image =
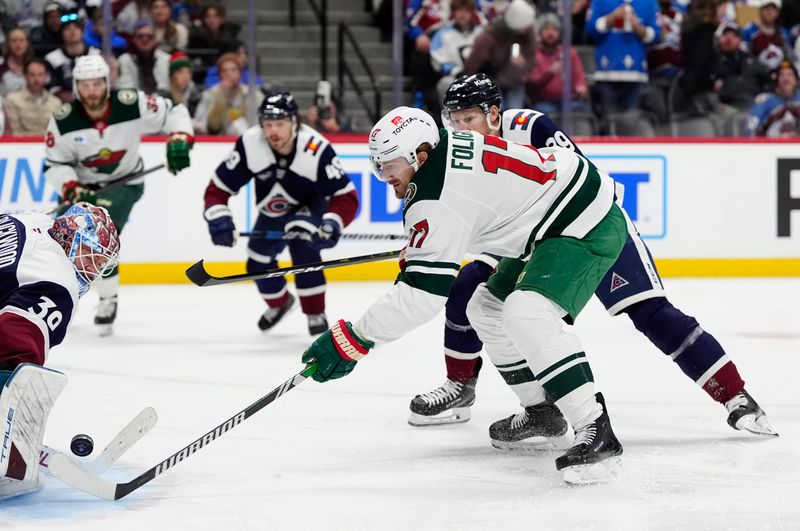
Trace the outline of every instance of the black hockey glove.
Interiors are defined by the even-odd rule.
[[[225,205],[219,204],[210,206],[204,213],[204,217],[207,222],[212,241],[216,245],[232,247],[236,243],[235,226],[230,209]]]

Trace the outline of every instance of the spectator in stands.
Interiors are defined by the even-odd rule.
[[[10,17],[13,27],[23,28],[26,32],[43,24],[42,14],[45,6],[50,0],[4,0],[5,14]]]
[[[527,79],[527,91],[529,99],[536,110],[549,114],[559,112],[562,106],[562,96],[564,89],[562,74],[563,70],[563,50],[561,34],[561,22],[555,13],[547,13],[538,17],[536,24],[538,35],[538,44],[533,67]],[[572,111],[581,112],[591,112],[591,107],[586,100],[588,96],[588,88],[585,73],[579,56],[575,48],[570,47],[569,53],[571,68],[571,77]]]
[[[783,61],[773,72],[777,84],[774,92],[758,94],[751,109],[747,125],[749,136],[776,138],[800,137],[800,90],[798,90],[798,73],[791,61]]]
[[[586,35],[596,41],[596,69],[594,75],[596,88],[603,114],[625,112],[638,109],[644,84],[648,82],[648,76],[645,46],[657,41],[660,31],[656,23],[657,3],[651,0],[592,0],[585,29]]]
[[[756,58],[770,69],[776,68],[784,59],[790,57],[790,51],[791,37],[787,29],[779,26],[778,22],[782,0],[759,0],[759,20],[752,22],[743,28],[742,37],[744,41],[749,47],[751,52]]]
[[[447,89],[454,80],[463,72],[465,59],[470,53],[475,40],[483,29],[483,25],[476,23],[477,17],[476,5],[474,0],[451,0],[452,20],[443,27],[434,33],[430,49],[430,56],[433,68],[441,78],[437,84],[438,99],[442,100]]]
[[[464,74],[470,75],[480,72],[484,73],[493,79],[502,92],[504,109],[525,107],[525,81],[532,68],[536,51],[534,26],[535,18],[535,9],[524,0],[511,0],[503,16],[494,19],[476,39],[472,50],[465,62]]]
[[[25,63],[34,55],[25,30],[18,28],[9,32],[2,59],[2,63],[0,63],[0,95],[5,96],[12,92],[20,89],[25,86],[25,78],[24,69]]]
[[[649,75],[649,82],[644,88],[641,105],[643,109],[653,112],[661,122],[666,122],[669,118],[670,107],[667,102],[673,82],[681,71],[682,62],[681,43],[681,29],[684,18],[683,13],[672,0],[659,0],[660,9],[656,16],[657,24],[660,30],[658,39],[648,47],[647,60]]]
[[[133,36],[133,41],[129,52],[121,55],[119,59],[120,76],[118,82],[118,88],[137,88],[149,94],[157,91],[168,92],[170,87],[169,74],[170,55],[157,48],[155,33],[152,21],[145,19],[136,24]]]
[[[203,6],[203,0],[178,0],[173,2],[172,11],[171,15],[173,20],[183,25],[188,29],[200,24],[201,14]]]
[[[170,82],[170,92],[164,96],[170,97],[174,103],[183,103],[189,111],[190,115],[194,115],[197,107],[201,98],[201,92],[194,83],[192,79],[192,69],[191,60],[184,52],[178,51],[172,54],[170,58],[169,68]]]
[[[421,108],[427,107],[432,115],[438,116],[439,98],[435,89],[439,75],[432,66],[430,53],[431,37],[436,31],[447,23],[450,14],[449,7],[450,2],[446,0],[411,0],[406,2],[404,23],[407,42],[411,43],[410,61],[412,88],[414,95],[412,106]]]
[[[719,54],[715,44],[715,33],[725,6],[718,0],[694,0],[691,4],[681,31],[681,45],[684,56],[692,59],[685,62],[683,72],[679,79],[674,104],[676,111],[687,113],[693,116],[704,116],[719,110],[719,101],[714,88],[715,73],[719,62]]]
[[[195,131],[199,133],[232,135],[237,136],[243,134],[245,130],[255,124],[247,122],[248,98],[248,86],[241,84],[241,65],[237,56],[231,52],[221,55],[217,62],[220,73],[220,83],[204,92],[195,114],[194,119]],[[261,91],[257,91],[254,105],[258,106],[263,98]]]
[[[212,2],[204,7],[201,12],[201,26],[194,28],[190,32],[189,40],[190,58],[194,54],[201,59],[204,68],[203,72],[215,64],[219,55],[224,47],[237,38],[240,30],[240,26],[226,21],[226,10],[224,4],[217,2]],[[204,52],[199,55],[198,50]]]
[[[111,0],[112,4],[112,10],[117,30],[123,35],[127,37],[131,35],[135,32],[137,23],[141,20],[149,18],[148,4],[148,0]]]
[[[37,55],[43,56],[58,48],[61,44],[61,17],[64,12],[62,5],[59,2],[51,1],[45,4],[42,16],[42,25],[31,29],[28,34],[31,45]]]
[[[341,114],[340,107],[338,99],[332,96],[330,102],[328,103],[326,112],[320,113],[319,108],[316,104],[312,104],[308,109],[306,116],[303,122],[319,132],[326,133],[337,133],[350,131],[349,123]]]
[[[223,46],[221,53],[234,53],[238,57],[240,65],[244,65],[242,71],[241,82],[249,86],[249,75],[248,56],[246,47],[243,42],[237,39],[233,39]],[[208,70],[203,84],[205,89],[210,88],[220,82],[218,65],[213,65]],[[255,80],[256,86],[260,87],[264,85],[264,81],[261,77],[257,75]]]
[[[89,47],[93,47],[101,50],[103,46],[103,40],[105,32],[105,22],[102,9],[96,9],[84,32],[84,41]],[[129,44],[127,40],[117,33],[112,27],[111,41],[112,53],[115,57],[124,53]]]
[[[739,27],[734,22],[723,22],[716,31],[717,47],[720,53],[720,59],[715,74],[714,89],[717,93],[722,104],[741,110],[746,110],[750,108],[756,95],[766,89],[770,79],[770,73],[764,64],[754,58],[743,44]]]
[[[45,89],[48,74],[46,61],[38,58],[32,58],[27,61],[24,67],[26,86],[8,95],[5,100],[5,108],[7,119],[7,132],[14,136],[44,136],[50,117],[62,104],[61,100]]]
[[[83,41],[84,21],[77,12],[67,12],[61,16],[61,27],[62,45],[45,56],[45,61],[49,64],[50,79],[47,88],[64,102],[70,102],[73,98],[72,75],[75,58],[89,53],[91,49]]]
[[[159,49],[169,53],[180,50],[185,50],[188,43],[188,29],[183,24],[175,22],[171,18],[171,7],[168,0],[150,0],[149,5],[149,12],[154,24],[155,31]]]

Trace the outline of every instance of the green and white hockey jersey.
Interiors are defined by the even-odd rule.
[[[51,117],[45,136],[46,167],[45,174],[48,182],[59,192],[65,183],[75,179],[81,183],[101,183],[119,178],[142,170],[144,165],[138,152],[142,135],[162,133],[170,134],[180,132],[193,135],[193,126],[187,108],[181,104],[175,105],[169,100],[157,95],[149,95],[134,89],[111,90],[109,111],[102,120],[92,121],[78,102],[64,103]]]
[[[409,184],[404,204],[404,226],[409,238],[405,253],[405,263],[394,287],[374,303],[353,327],[360,336],[380,344],[394,340],[434,317],[445,304],[452,283],[467,252],[486,252],[509,257],[528,257],[539,240],[557,236],[582,238],[602,220],[611,208],[614,194],[613,180],[600,172],[588,172],[590,164],[586,159],[570,150],[556,147],[536,149],[499,138],[471,132],[442,132],[440,142]]]

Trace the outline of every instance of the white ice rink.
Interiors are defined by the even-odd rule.
[[[204,530],[561,529],[687,529],[800,530],[800,280],[666,280],[671,300],[715,334],[737,364],[750,392],[766,410],[781,438],[765,439],[733,430],[725,424],[726,413],[637,332],[625,316],[610,319],[595,300],[579,318],[576,328],[591,361],[598,387],[606,396],[613,425],[624,447],[624,472],[610,484],[577,488],[563,485],[554,466],[555,453],[511,454],[493,450],[488,441],[488,424],[518,411],[515,397],[489,363],[484,366],[470,423],[440,428],[412,428],[406,423],[410,398],[443,383],[442,316],[402,340],[371,353],[348,378],[325,384],[306,381],[221,438],[121,501],[110,502],[90,497],[50,478],[40,492],[0,503],[0,529],[129,530]],[[145,405],[158,410],[159,424],[107,474],[117,480],[130,480],[263,395],[301,369],[300,355],[309,342],[304,315],[296,310],[270,334],[261,334],[255,326],[263,305],[251,284],[200,288],[192,286],[123,286],[115,336],[98,339],[92,323],[95,295],[87,296],[65,344],[52,351],[48,364],[69,374],[70,382],[51,414],[45,442],[63,449],[75,433],[90,433],[100,451],[110,437]],[[388,283],[331,283],[328,293],[328,317],[356,319]]]

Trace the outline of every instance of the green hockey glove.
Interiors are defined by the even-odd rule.
[[[351,323],[339,320],[325,333],[315,340],[302,356],[302,362],[307,364],[316,361],[319,369],[313,374],[313,379],[319,382],[325,382],[332,379],[337,379],[347,375],[353,370],[357,362],[365,357],[374,346],[373,342],[359,338],[354,332]]]
[[[96,205],[97,197],[94,191],[87,185],[83,185],[74,180],[65,183],[62,188],[61,196],[63,201],[73,204],[84,201]]]
[[[194,137],[185,133],[173,133],[169,138],[167,142],[167,165],[170,172],[176,175],[183,169],[190,166],[190,159],[189,152],[192,148],[194,143]]]

